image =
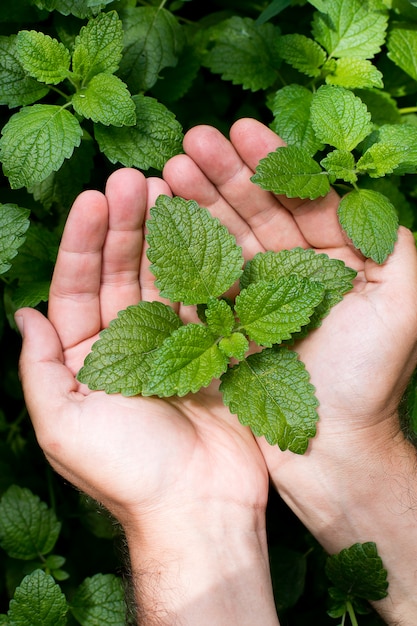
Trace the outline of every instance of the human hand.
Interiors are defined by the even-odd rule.
[[[39,442],[52,466],[74,485],[105,505],[123,525],[129,543],[133,574],[142,572],[139,602],[144,613],[156,613],[161,604],[160,623],[172,623],[171,613],[189,623],[197,623],[254,624],[261,614],[263,624],[278,624],[270,586],[264,518],[268,489],[268,476],[264,461],[250,431],[242,427],[221,402],[214,386],[190,397],[164,399],[121,396],[89,391],[74,378],[94,341],[118,311],[141,300],[159,300],[145,254],[144,225],[148,210],[159,193],[171,193],[168,185],[159,179],[145,179],[138,171],[121,168],[110,177],[104,194],[94,191],[84,192],[73,204],[62,239],[50,291],[48,320],[31,308],[18,311],[15,317],[24,335],[20,368],[27,405]],[[236,595],[235,615],[227,598],[233,589]],[[257,595],[263,589],[261,607]]]
[[[414,578],[408,547],[401,538],[414,536],[415,520],[409,511],[399,519],[416,490],[410,486],[415,476],[415,450],[405,439],[400,429],[397,407],[416,362],[417,320],[417,256],[412,234],[401,227],[394,253],[380,266],[358,253],[344,234],[337,219],[338,196],[333,190],[325,198],[309,201],[276,197],[251,183],[250,178],[259,160],[283,142],[273,133],[255,120],[240,120],[231,129],[230,142],[211,127],[197,127],[188,132],[184,141],[185,154],[174,157],[165,167],[164,177],[176,195],[194,199],[218,217],[235,235],[247,259],[266,249],[276,250],[303,246],[342,260],[358,272],[353,289],[332,310],[321,326],[295,347],[310,374],[320,405],[317,432],[304,457],[281,451],[260,438],[259,442],[275,486],[292,509],[330,552],[335,552],[357,541],[375,540],[389,571],[394,608],[388,601],[379,604],[378,609],[386,619],[409,619],[416,607],[403,607]]]

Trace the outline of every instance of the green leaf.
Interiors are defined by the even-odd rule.
[[[12,116],[3,129],[0,141],[0,160],[2,161],[4,174],[8,176],[11,187],[15,189],[33,184],[44,180],[50,173],[59,169],[65,159],[71,156],[75,147],[80,144],[82,133],[80,125],[75,116],[61,106],[36,104],[32,106],[23,108]]]
[[[239,332],[233,332],[230,336],[222,338],[219,343],[219,348],[224,355],[230,358],[234,358],[240,361],[244,358],[245,354],[249,348],[249,342],[243,334]]]
[[[280,36],[277,40],[277,50],[282,59],[296,69],[310,77],[318,77],[321,73],[321,68],[327,58],[325,51],[313,40],[303,35],[294,33]]]
[[[387,596],[387,572],[384,568],[382,561],[378,554],[375,543],[371,542],[357,543],[343,550],[337,554],[328,557],[326,563],[326,573],[335,587],[345,594],[346,599],[357,597],[371,601],[381,600]]]
[[[52,550],[60,533],[61,525],[52,509],[48,509],[47,505],[29,490],[12,485],[3,495],[0,501],[0,544],[10,557],[25,560],[33,559],[46,554]]]
[[[200,388],[208,386],[214,378],[218,378],[226,369],[228,364],[228,359],[217,345],[217,339],[207,327],[200,324],[188,324],[174,331],[170,337],[166,339],[155,355],[155,359],[152,365],[152,377],[142,392],[145,396],[156,395],[160,397],[183,396],[191,392],[196,393]]]
[[[212,28],[213,45],[203,58],[203,64],[210,69],[213,73],[220,74],[223,80],[227,80],[240,85],[245,89],[256,91],[270,87],[276,80],[280,59],[276,46],[276,42],[278,31],[271,23],[258,25],[251,18],[234,16]]]
[[[11,261],[16,255],[18,250],[25,240],[25,234],[30,224],[29,217],[30,211],[13,204],[0,204],[0,274],[6,272],[11,266]]]
[[[387,257],[393,250],[397,238],[398,216],[391,202],[384,196],[376,191],[365,189],[360,189],[348,193],[342,199],[339,205],[338,214],[341,225],[357,248],[367,257],[371,258],[378,263],[383,263]]]
[[[90,20],[81,30],[75,41],[72,59],[72,67],[73,71],[85,84],[94,76],[101,73],[107,73],[112,74],[118,69],[120,61],[122,57],[123,41],[123,32],[122,23],[115,11],[111,11],[107,13],[101,13],[95,18]]]
[[[397,124],[401,122],[401,115],[395,99],[388,93],[384,91],[372,89],[359,89],[354,91],[365,104],[368,110],[371,114],[372,121],[375,126],[381,126],[385,124]]]
[[[275,282],[282,278],[291,274],[295,274],[300,277],[315,280],[326,288],[323,299],[315,310],[307,328],[318,327],[323,319],[334,305],[341,301],[343,297],[352,287],[352,281],[356,276],[356,272],[337,259],[331,259],[325,254],[319,254],[311,249],[294,248],[290,250],[283,250],[279,252],[268,251],[264,253],[259,253],[246,264],[244,272],[241,278],[241,284],[242,288],[259,281]]]
[[[327,154],[327,156],[320,161],[320,165],[327,171],[329,175],[335,179],[341,179],[352,184],[357,181],[357,177],[355,164],[355,160],[351,152],[344,150],[335,150]]]
[[[336,59],[334,71],[326,75],[326,84],[337,85],[350,89],[383,88],[383,74],[374,66],[372,62],[366,59],[349,58]]]
[[[271,572],[275,603],[277,610],[281,612],[285,609],[293,607],[300,598],[305,590],[306,586],[307,565],[308,559],[307,555],[282,545],[271,545],[268,551],[270,560]]]
[[[127,396],[137,395],[142,392],[151,371],[156,351],[171,334],[182,325],[181,320],[170,307],[160,302],[140,302],[118,313],[118,317],[110,322],[109,327],[101,332],[99,340],[93,344],[92,350],[87,356],[83,366],[77,376],[78,380],[88,385],[90,389],[99,389],[104,390],[108,393],[121,393]]]
[[[71,58],[68,49],[60,42],[41,32],[23,30],[18,33],[16,44],[18,57],[25,71],[31,76],[43,83],[54,85],[59,83],[69,76],[69,72]]]
[[[255,436],[264,436],[271,445],[278,444],[281,450],[288,449],[301,455],[306,451],[309,439],[315,435],[318,416],[316,410],[318,403],[314,394],[314,388],[309,381],[309,376],[302,362],[298,361],[298,354],[283,347],[266,349],[249,357],[222,375],[220,389],[223,394],[224,403],[237,415],[241,423],[250,427]]]
[[[41,223],[32,223],[26,234],[26,238],[12,267],[8,274],[8,278],[17,282],[19,286],[13,290],[13,300],[16,306],[37,306],[39,302],[48,300],[50,283],[56,258],[59,241],[57,234],[50,231]]]
[[[371,117],[364,103],[350,91],[339,86],[323,85],[318,89],[313,98],[311,108],[311,119],[314,130],[318,139],[339,149],[349,151],[354,149],[372,130]]]
[[[183,135],[181,125],[175,118],[174,114],[155,99],[141,95],[136,95],[131,98],[135,105],[136,125],[132,127],[107,127],[99,124],[95,125],[95,137],[101,150],[112,163],[119,162],[126,167],[134,167],[145,170],[151,168],[162,170],[168,159],[182,151],[182,145]]]
[[[94,165],[95,146],[93,140],[87,139],[82,141],[80,145],[71,158],[65,161],[58,172],[52,172],[44,181],[30,186],[28,190],[34,197],[39,202],[48,210],[54,205],[62,207],[70,207],[78,194],[85,189],[85,184],[89,182]]]
[[[149,90],[156,82],[162,69],[176,65],[184,44],[184,34],[174,15],[169,11],[155,7],[126,8],[121,14],[124,28],[124,50],[119,73],[121,77],[128,85],[132,93],[136,93]]]
[[[415,24],[403,23],[396,23],[391,27],[387,43],[388,53],[388,57],[400,68],[415,80],[417,80],[417,29]]]
[[[300,331],[302,326],[308,324],[315,308],[319,305],[324,295],[324,288],[320,283],[294,275],[290,275],[273,282],[259,281],[251,284],[236,297],[235,310],[249,338],[261,345],[270,347],[290,338],[293,333]]]
[[[25,73],[18,59],[16,47],[16,34],[9,37],[0,36],[0,105],[8,105],[10,108],[22,105],[29,105],[44,97],[48,93],[49,88],[41,84]]]
[[[207,303],[207,307],[205,311],[205,320],[213,335],[220,336],[229,336],[234,328],[235,322],[235,318],[232,310],[228,303],[224,300],[219,300],[216,298],[210,298]]]
[[[11,600],[8,615],[10,622],[13,626],[53,626],[65,626],[68,607],[65,597],[61,590],[52,577],[41,570],[38,569],[33,572],[24,578],[15,592],[14,599]]]
[[[318,163],[312,158],[307,150],[296,146],[285,146],[280,148],[261,159],[251,180],[262,188],[278,194],[284,194],[288,197],[308,198],[313,199],[327,194],[330,189],[327,173],[323,171]]]
[[[114,575],[110,574],[97,574],[92,577],[85,579],[75,592],[70,604],[70,612],[82,626],[95,626],[99,624],[105,626],[124,625],[126,620],[126,608],[124,597],[123,587],[120,579]]]
[[[294,145],[308,151],[310,155],[314,155],[324,145],[316,137],[311,123],[310,114],[310,109],[313,96],[312,92],[301,85],[294,84],[288,85],[277,91],[274,97],[272,105],[272,110],[274,117],[271,127],[288,145]]]
[[[394,172],[396,174],[415,173],[417,170],[417,127],[409,124],[388,124],[380,127],[369,139],[374,142],[365,152],[358,162],[357,167],[359,171],[365,172],[372,177],[380,177]]]
[[[272,0],[266,9],[265,8],[256,21],[256,24],[262,24],[266,22],[280,13],[291,4],[291,0]]]
[[[388,13],[386,7],[381,3],[364,0],[322,0],[320,11],[314,14],[312,29],[313,35],[317,42],[325,48],[329,55],[336,58],[347,57],[353,57],[367,59],[374,57],[380,50],[385,40],[385,36],[388,20]]]
[[[84,117],[91,119],[95,122],[99,122],[105,125],[112,125],[117,127],[134,125],[136,121],[136,108],[126,85],[116,76],[111,74],[101,73],[94,76],[87,85],[75,94],[72,99],[72,103],[76,112]]]
[[[217,297],[223,294],[241,275],[243,263],[241,248],[237,246],[235,239],[217,219],[212,217],[206,209],[202,208],[194,201],[187,201],[178,197],[159,196],[156,201],[156,206],[151,209],[151,219],[147,221],[148,232],[147,239],[149,244],[148,257],[152,264],[151,269],[157,279],[155,283],[163,296],[173,301],[188,304],[198,304],[207,303],[211,297]]]

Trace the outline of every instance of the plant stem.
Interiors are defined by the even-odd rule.
[[[404,107],[399,109],[399,113],[402,115],[408,114],[411,113],[417,113],[417,106],[413,106],[411,107]]]
[[[355,612],[352,605],[350,601],[347,601],[346,608],[347,606],[347,611],[349,615],[352,625],[353,626],[358,626],[358,621],[357,621]]]

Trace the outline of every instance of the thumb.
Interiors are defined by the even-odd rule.
[[[73,376],[63,362],[63,355],[61,343],[54,327],[42,314],[32,308],[22,308],[15,313],[15,320],[23,339],[19,367],[20,377],[27,407],[36,431],[44,426],[50,415],[56,413],[68,397],[68,393],[76,389],[76,384]]]

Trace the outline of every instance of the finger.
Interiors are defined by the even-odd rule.
[[[16,322],[21,332],[23,339],[19,367],[21,381],[25,396],[26,404],[42,448],[48,447],[45,441],[50,438],[52,428],[62,413],[63,407],[77,388],[76,382],[73,376],[63,363],[62,347],[58,336],[52,324],[40,313],[33,309],[24,308],[17,311],[15,315]]]
[[[314,200],[290,199],[282,195],[278,196],[280,204],[291,212],[303,236],[311,247],[322,249],[343,247],[349,245],[340,225],[337,215],[337,209],[339,202],[339,195],[332,189],[327,196]],[[281,139],[271,130],[256,120],[244,118],[238,121],[232,126],[230,133],[231,141],[240,157],[253,172],[261,158],[274,151],[279,147],[284,145]]]
[[[246,257],[250,257],[259,250],[272,249],[279,249],[283,247],[305,246],[306,243],[290,213],[284,208],[274,195],[261,189],[250,180],[253,171],[245,164],[231,143],[217,130],[208,126],[199,126],[189,130],[184,139],[184,149],[189,157],[177,157],[165,167],[164,176],[175,194],[194,199],[202,205],[207,207],[211,213],[220,219],[236,237],[243,249]]]
[[[97,333],[101,328],[101,320],[99,294],[101,281],[102,251],[107,232],[108,220],[108,207],[106,197],[98,191],[85,191],[77,197],[69,214],[60,245],[50,289],[48,309],[48,316],[57,331],[64,349],[71,347]]]
[[[147,202],[147,187],[145,177],[137,170],[126,168],[121,168],[112,174],[107,181],[105,193],[108,205],[108,229],[103,249],[100,294],[101,324],[105,327],[117,315],[118,311],[138,302],[141,296],[139,281],[139,271],[144,244],[143,225],[146,218]]]

